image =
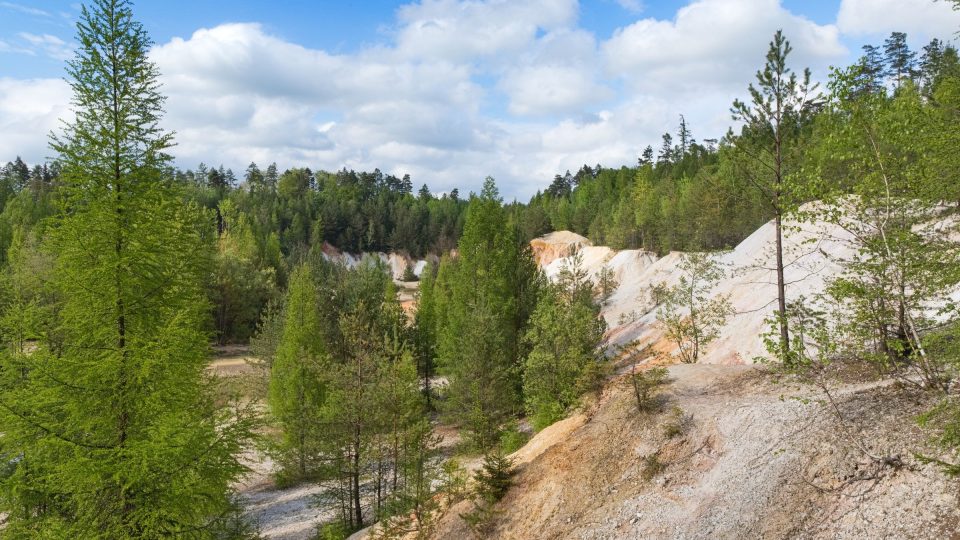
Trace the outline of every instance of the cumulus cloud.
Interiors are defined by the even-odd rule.
[[[466,1],[454,0],[424,0],[400,7],[397,14],[400,29],[397,33],[396,51],[401,55],[409,58],[444,59],[450,61],[461,62],[520,53],[535,40],[538,30],[551,30],[572,25],[577,18],[578,4],[576,0],[534,0],[523,2],[511,0]]]
[[[8,10],[18,12],[24,14],[43,17],[49,17],[50,13],[41,9],[10,2],[0,2],[0,7]]]
[[[584,31],[564,28],[547,33],[533,43],[522,53],[515,55],[511,66],[500,71],[499,88],[508,96],[510,113],[521,116],[567,115],[583,113],[613,97],[611,89],[601,81],[600,60],[595,39],[592,35]]]
[[[619,5],[624,9],[632,13],[641,13],[645,8],[644,3],[639,0],[616,0],[618,5]]]
[[[469,69],[446,61],[397,62],[392,51],[368,51],[356,55],[342,56],[305,48],[267,34],[257,24],[231,24],[197,31],[188,39],[175,39],[152,50],[151,57],[161,70],[168,110],[167,125],[178,132],[178,156],[182,162],[221,159],[229,163],[249,159],[325,167],[391,168],[389,164],[372,161],[380,147],[401,144],[442,151],[484,144],[475,134],[480,87],[471,81]]]
[[[955,32],[960,31],[960,11],[952,10],[952,4],[944,0],[935,2],[930,0],[842,0],[837,19],[837,26],[846,34],[862,36],[877,35],[886,35],[894,31],[901,31],[910,34],[918,34],[927,39],[935,37],[950,38]]]
[[[868,3],[863,0],[844,0],[837,24],[817,24],[784,8],[778,0],[694,0],[666,21],[647,17],[600,37],[578,26],[579,6],[575,0],[423,0],[400,7],[383,43],[346,54],[309,48],[278,37],[255,23],[221,24],[157,45],[149,54],[160,70],[167,111],[165,127],[176,132],[178,166],[193,167],[201,161],[242,170],[251,161],[336,170],[342,167],[411,174],[417,184],[427,182],[434,192],[478,188],[486,174],[496,177],[505,196],[525,198],[549,182],[554,174],[586,164],[612,166],[634,163],[645,145],[657,143],[663,131],[674,132],[682,112],[697,138],[721,136],[730,123],[729,106],[735,97],[741,97],[760,65],[772,34],[780,27],[795,46],[790,65],[818,70],[850,59],[840,32],[876,31],[882,23],[845,21]],[[68,115],[69,89],[61,80],[0,80],[0,159],[20,153],[34,161],[48,155],[46,133],[57,127],[56,118]],[[33,54],[65,54],[66,43],[42,34],[21,34],[16,41],[0,41],[0,52],[16,49]],[[625,9],[642,11],[642,1],[618,0]]]
[[[640,90],[650,92],[665,91],[691,93],[739,91],[762,63],[769,42],[777,29],[782,29],[795,48],[790,60],[791,65],[823,69],[832,62],[842,59],[849,53],[840,40],[839,29],[833,25],[819,25],[784,8],[778,0],[698,0],[680,9],[674,20],[643,19],[620,30],[603,46],[611,76],[622,76]]]
[[[0,149],[9,154],[1,155],[0,159],[11,159],[18,154],[32,161],[40,161],[51,154],[48,148],[48,134],[60,127],[59,118],[67,119],[72,118],[68,105],[70,98],[70,88],[64,81],[56,79],[18,80],[7,78],[0,78]]]
[[[48,56],[57,60],[66,60],[73,57],[73,46],[56,36],[48,34],[34,34],[22,32],[17,35],[33,49],[41,51]]]

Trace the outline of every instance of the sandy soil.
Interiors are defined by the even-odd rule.
[[[317,525],[325,521],[329,521],[333,516],[320,510],[312,504],[315,497],[321,494],[322,490],[319,486],[310,484],[283,489],[277,489],[272,478],[273,463],[269,458],[255,452],[247,454],[247,463],[253,471],[238,488],[242,503],[247,514],[258,527],[265,538],[280,540],[305,540],[315,537]]]
[[[226,377],[247,374],[251,374],[256,372],[258,360],[251,355],[248,346],[240,345],[226,345],[214,347],[214,358],[207,368],[209,372],[218,376]]]
[[[901,467],[878,467],[865,456],[826,406],[810,398],[816,392],[775,384],[759,370],[745,366],[682,365],[670,367],[671,382],[664,393],[665,403],[660,413],[638,413],[625,380],[612,384],[590,416],[570,418],[542,432],[517,454],[531,453],[532,459],[519,459],[515,486],[497,507],[502,511],[489,538],[952,538],[960,522],[956,485],[933,466],[921,464],[912,453],[924,449],[924,437],[914,423],[915,414],[930,404],[886,382],[844,385],[835,392],[861,443],[876,455],[898,457]],[[471,538],[476,536],[458,516],[470,508],[465,502],[442,516],[434,538]],[[669,437],[664,427],[676,423],[675,407],[682,409],[682,433]]]

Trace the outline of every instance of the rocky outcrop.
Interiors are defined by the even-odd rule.
[[[328,243],[324,243],[322,250],[323,256],[328,260],[344,264],[349,267],[355,266],[366,257],[373,257],[382,262],[389,271],[393,279],[400,280],[403,276],[407,267],[410,266],[414,274],[419,277],[430,260],[435,263],[439,260],[436,256],[428,255],[426,259],[415,260],[404,254],[394,252],[390,253],[378,252],[354,254],[343,252]]]
[[[592,244],[588,239],[578,234],[568,231],[556,231],[535,239],[530,243],[534,257],[538,264],[542,266],[546,266],[560,258],[567,257],[572,251]]]

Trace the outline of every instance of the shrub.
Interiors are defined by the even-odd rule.
[[[633,388],[639,412],[651,412],[659,409],[660,403],[656,395],[656,389],[668,382],[668,373],[666,368],[661,367],[658,367],[643,371],[634,370],[629,377]]]

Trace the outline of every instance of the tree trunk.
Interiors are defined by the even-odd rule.
[[[783,254],[782,229],[782,217],[779,208],[775,219],[776,239],[776,263],[778,298],[778,312],[780,335],[780,344],[781,354],[785,360],[790,351],[789,335],[785,291],[785,284]]]
[[[358,529],[363,527],[363,520],[360,497],[360,433],[358,427],[355,433],[355,439],[353,461],[352,481],[353,501],[355,508],[355,512],[356,526]]]

